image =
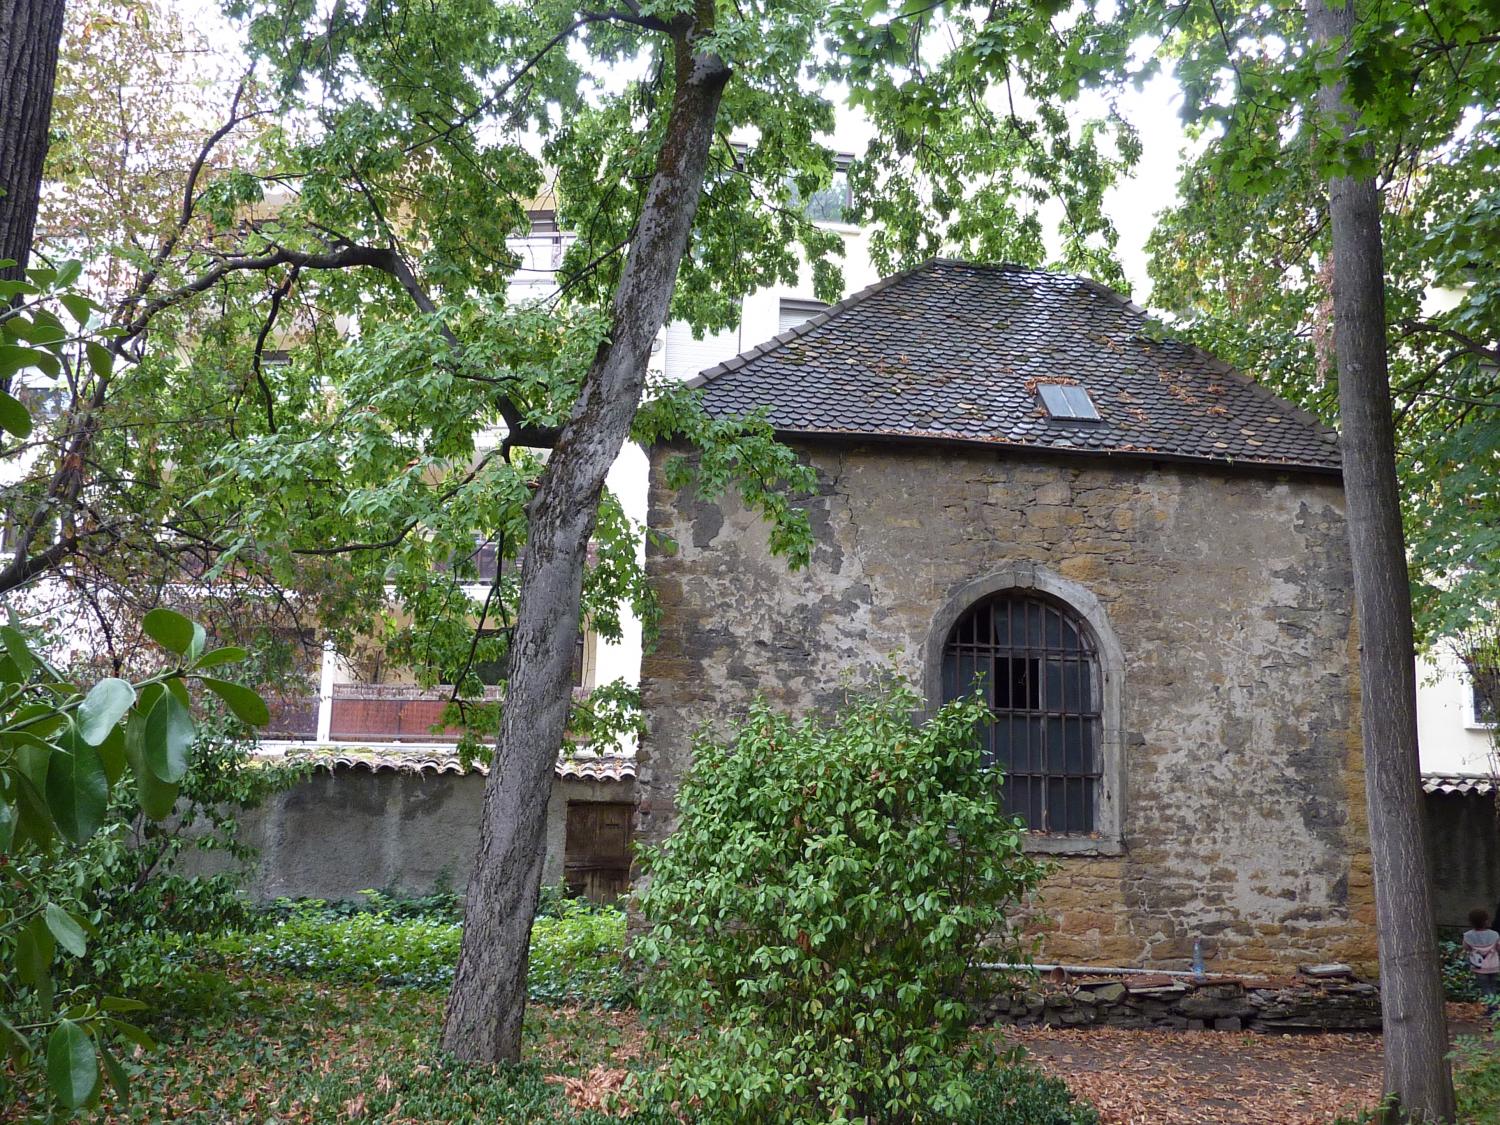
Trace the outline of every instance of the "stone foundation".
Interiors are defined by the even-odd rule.
[[[1382,1023],[1378,986],[1352,978],[1335,980],[1277,979],[1248,980],[1212,978],[1199,982],[1191,978],[1160,976],[1103,977],[1080,979],[1045,980],[1024,991],[999,995],[983,1006],[984,1023],[1002,1025],[1224,1030],[1264,1032],[1379,1031]]]

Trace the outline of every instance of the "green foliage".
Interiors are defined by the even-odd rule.
[[[236,933],[215,941],[215,950],[250,967],[291,975],[343,981],[361,981],[422,987],[442,987],[451,981],[461,938],[461,928],[457,924],[420,918],[391,919],[376,910],[331,916],[320,901],[313,900],[299,905],[289,915],[263,930]]]
[[[976,728],[987,712],[977,699],[953,701],[920,726],[911,717],[922,701],[901,682],[880,694],[850,697],[836,717],[797,724],[758,702],[731,741],[702,737],[678,797],[680,828],[647,859],[650,879],[639,905],[652,927],[634,953],[650,967],[642,1007],[656,1019],[660,1042],[671,1057],[663,1079],[669,1099],[702,1103],[705,1119],[766,1122],[950,1120],[970,1114],[976,1097],[971,1073],[987,1055],[969,1036],[969,1009],[962,997],[975,961],[1022,961],[1027,955],[1018,932],[1026,899],[1045,871],[1022,853],[1022,825],[1003,811],[1000,774],[984,765]]]
[[[424,988],[444,988],[452,981],[461,939],[461,927],[451,895],[424,900],[401,900],[367,891],[368,905],[330,904],[317,900],[278,904],[272,911],[273,922],[264,928],[243,930],[214,941],[215,951],[255,969],[308,978]],[[533,925],[530,959],[530,994],[534,1000],[618,1005],[630,997],[621,966],[625,921],[622,911],[554,894]]]
[[[32,647],[13,623],[0,631],[6,651],[0,663],[0,849],[8,877],[0,887],[0,955],[13,970],[0,976],[6,1015],[0,1022],[0,1035],[23,1083],[42,1074],[53,1106],[63,1112],[94,1104],[102,1092],[102,1072],[121,1094],[123,1070],[112,1052],[121,1040],[141,1041],[145,1034],[119,1017],[145,1005],[109,994],[110,973],[90,972],[97,965],[131,957],[104,904],[110,893],[125,889],[110,876],[142,859],[124,854],[124,817],[110,821],[110,797],[160,818],[173,809],[185,777],[187,748],[196,736],[187,689],[203,659],[202,628],[164,609],[151,624],[169,654],[169,669],[136,683],[111,676],[85,691],[71,684]]]
[[[977,1072],[971,1077],[973,1105],[956,1119],[962,1125],[1086,1125],[1098,1125],[1098,1115],[1092,1107],[1076,1100],[1062,1080],[1045,1075],[1037,1068],[1023,1063],[1006,1066],[994,1066]]]
[[[1456,1040],[1452,1054],[1459,1118],[1466,1125],[1500,1125],[1500,1013],[1491,1013],[1496,1022],[1490,1033],[1484,1036],[1464,1036]]]
[[[1461,941],[1448,940],[1439,942],[1439,951],[1442,962],[1442,977],[1445,995],[1449,1000],[1465,1002],[1476,1001],[1481,998],[1472,968],[1468,963]]]
[[[546,912],[540,912],[533,925],[529,962],[528,990],[532,1000],[553,1004],[583,1001],[614,1007],[625,1003],[632,997],[632,985],[623,972],[622,961],[625,938],[625,915],[617,908],[596,906],[582,899],[564,898]]]
[[[1330,320],[1331,242],[1326,200],[1328,176],[1350,170],[1373,173],[1382,196],[1387,334],[1408,550],[1419,639],[1431,644],[1491,615],[1500,595],[1500,496],[1492,485],[1500,467],[1500,372],[1493,328],[1500,316],[1500,203],[1495,187],[1500,160],[1500,61],[1493,42],[1494,8],[1485,0],[1363,5],[1346,61],[1306,47],[1301,8],[1217,3],[1135,5],[1129,15],[1141,33],[1165,36],[1203,145],[1181,174],[1180,203],[1164,213],[1150,239],[1153,302],[1174,313],[1177,325],[1212,352],[1330,422],[1337,414]],[[1340,66],[1363,123],[1351,147],[1334,134],[1321,114],[1307,112],[1326,71]]]
[[[439,1052],[442,993],[259,977],[247,978],[200,972],[200,992],[190,995],[180,990],[166,997],[151,1025],[161,1050],[139,1060],[121,1059],[121,1065],[131,1072],[129,1104],[113,1099],[108,1106],[111,1121],[195,1125],[279,1121],[339,1122],[358,1121],[502,1122],[506,1125],[604,1125],[613,1119],[602,1113],[570,1110],[559,1076],[584,1077],[595,1065],[620,1066],[614,1057],[622,1043],[619,1017],[601,1010],[575,1007],[554,1012],[540,1007],[528,1014],[526,1065],[498,1066],[459,1063]],[[677,1118],[651,1110],[631,1118],[643,1125],[667,1125]],[[7,1104],[7,1120],[24,1115],[34,1101]]]
[[[107,376],[113,367],[113,353],[98,337],[96,317],[102,310],[91,298],[77,290],[83,263],[70,258],[53,267],[27,268],[24,280],[0,280],[0,434],[22,442],[31,437],[34,426],[32,405],[48,397],[43,384],[60,382],[80,358]],[[14,444],[0,437],[0,453],[14,454]],[[5,258],[0,266],[12,266],[16,263]]]

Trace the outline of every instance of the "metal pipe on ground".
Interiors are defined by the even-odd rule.
[[[1270,978],[1260,974],[1240,974],[1196,973],[1190,970],[1171,970],[1130,967],[1118,967],[1065,964],[979,963],[974,967],[987,971],[1033,971],[1046,972],[1058,970],[1077,975],[1134,975],[1180,977],[1201,981],[1224,980],[1266,980]]]

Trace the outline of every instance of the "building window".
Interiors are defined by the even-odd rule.
[[[1500,716],[1493,701],[1488,699],[1478,683],[1471,681],[1469,685],[1469,701],[1470,725],[1483,728],[1500,726]]]
[[[492,659],[475,659],[470,666],[470,670],[484,686],[497,686],[504,682],[507,662],[501,657]],[[587,670],[587,633],[581,629],[574,643],[571,672],[571,684],[575,687],[585,687]],[[482,627],[479,632],[481,642],[501,637],[503,630]],[[454,669],[444,677],[445,682],[453,683],[458,671]]]
[[[942,694],[945,702],[979,689],[992,714],[984,732],[987,762],[1004,770],[1006,811],[1023,818],[1033,833],[1087,836],[1097,832],[1100,778],[1101,681],[1097,651],[1087,626],[1061,603],[1029,591],[1009,590],[986,597],[960,616],[948,634],[942,656]]]
[[[810,300],[785,298],[780,301],[779,307],[778,334],[783,333],[804,323],[825,310],[830,306],[822,302]]]
[[[794,184],[790,184],[792,207],[799,207],[806,218],[815,222],[844,223],[852,204],[852,195],[849,182],[848,170],[853,161],[853,156],[842,154],[835,158],[832,176],[828,185],[811,193],[804,203]]]

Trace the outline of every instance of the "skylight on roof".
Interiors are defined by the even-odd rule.
[[[1102,421],[1101,417],[1087,390],[1081,386],[1050,383],[1042,383],[1037,385],[1037,392],[1044,408],[1050,417],[1061,420],[1092,421]]]

